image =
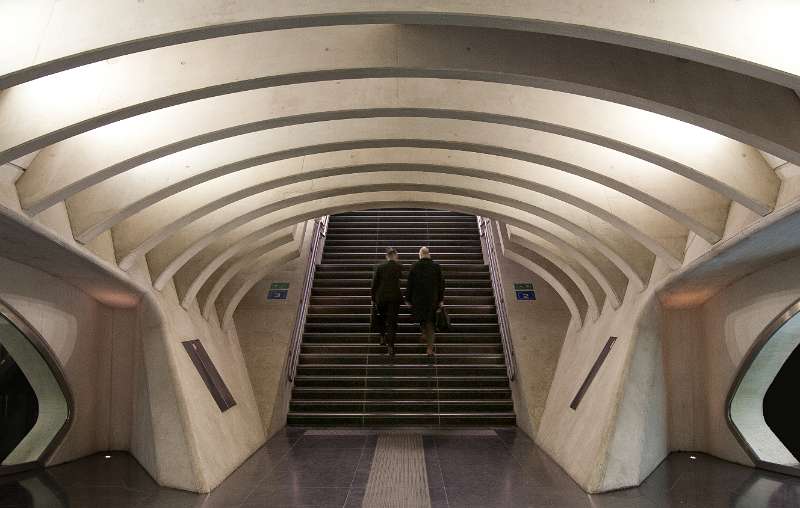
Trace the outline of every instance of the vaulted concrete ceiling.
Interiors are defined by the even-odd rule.
[[[270,270],[294,258],[302,245],[304,220],[328,213],[364,207],[418,204],[468,211],[501,220],[506,254],[544,276],[582,322],[646,286],[657,261],[673,271],[682,266],[690,235],[713,244],[725,236],[732,204],[764,217],[774,209],[781,181],[758,150],[800,164],[800,60],[793,49],[800,46],[793,24],[800,18],[800,4],[791,0],[757,3],[724,1],[651,3],[621,0],[594,9],[573,1],[440,1],[424,8],[414,1],[273,2],[204,0],[187,7],[171,2],[86,2],[6,2],[0,5],[0,42],[19,49],[0,57],[0,163],[13,163],[25,170],[16,182],[21,208],[33,217],[64,201],[76,241],[85,244],[110,240],[118,266],[128,270],[145,258],[156,290],[173,282],[184,307],[198,302],[206,317],[215,309],[228,320],[246,291]]]

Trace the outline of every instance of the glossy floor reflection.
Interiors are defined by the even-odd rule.
[[[739,466],[702,455],[691,461],[688,454],[673,454],[638,488],[592,496],[587,495],[551,460],[524,435],[514,429],[453,431],[409,429],[407,433],[420,433],[422,437],[429,498],[431,507],[558,507],[581,508],[674,507],[800,507],[800,479]],[[15,478],[0,478],[0,507],[88,507],[187,508],[312,506],[335,507],[361,507],[367,486],[379,431],[321,431],[289,428],[275,436],[210,495],[200,495],[158,487],[132,457],[123,453],[114,453],[109,460],[100,455]]]

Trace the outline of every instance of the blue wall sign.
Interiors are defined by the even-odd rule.
[[[529,301],[536,300],[536,298],[535,294],[533,290],[525,290],[523,291],[515,291],[516,295],[516,300]]]
[[[288,296],[288,289],[272,289],[268,291],[267,298],[269,300],[287,300]]]

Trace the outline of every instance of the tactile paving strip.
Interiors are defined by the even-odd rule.
[[[379,434],[365,494],[363,499],[362,508],[431,508],[431,502],[429,493],[422,436],[418,434],[392,434]]]

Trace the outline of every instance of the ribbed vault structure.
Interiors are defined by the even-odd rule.
[[[127,271],[144,264],[157,291],[173,283],[182,305],[229,322],[240,300],[264,275],[299,256],[308,220],[329,213],[369,207],[417,205],[463,211],[497,219],[503,228],[504,254],[544,277],[563,299],[579,324],[645,289],[656,265],[675,271],[687,262],[687,245],[697,239],[707,249],[731,233],[731,212],[765,216],[775,208],[782,182],[773,162],[800,164],[800,61],[796,54],[800,5],[792,0],[773,0],[766,6],[750,2],[614,2],[600,13],[573,2],[503,2],[441,1],[433,10],[413,1],[272,2],[203,0],[190,16],[174,2],[87,2],[4,2],[0,9],[5,47],[19,48],[0,57],[0,164],[15,178],[21,209],[32,218],[64,206],[76,241]],[[707,19],[727,20],[706,26]]]

